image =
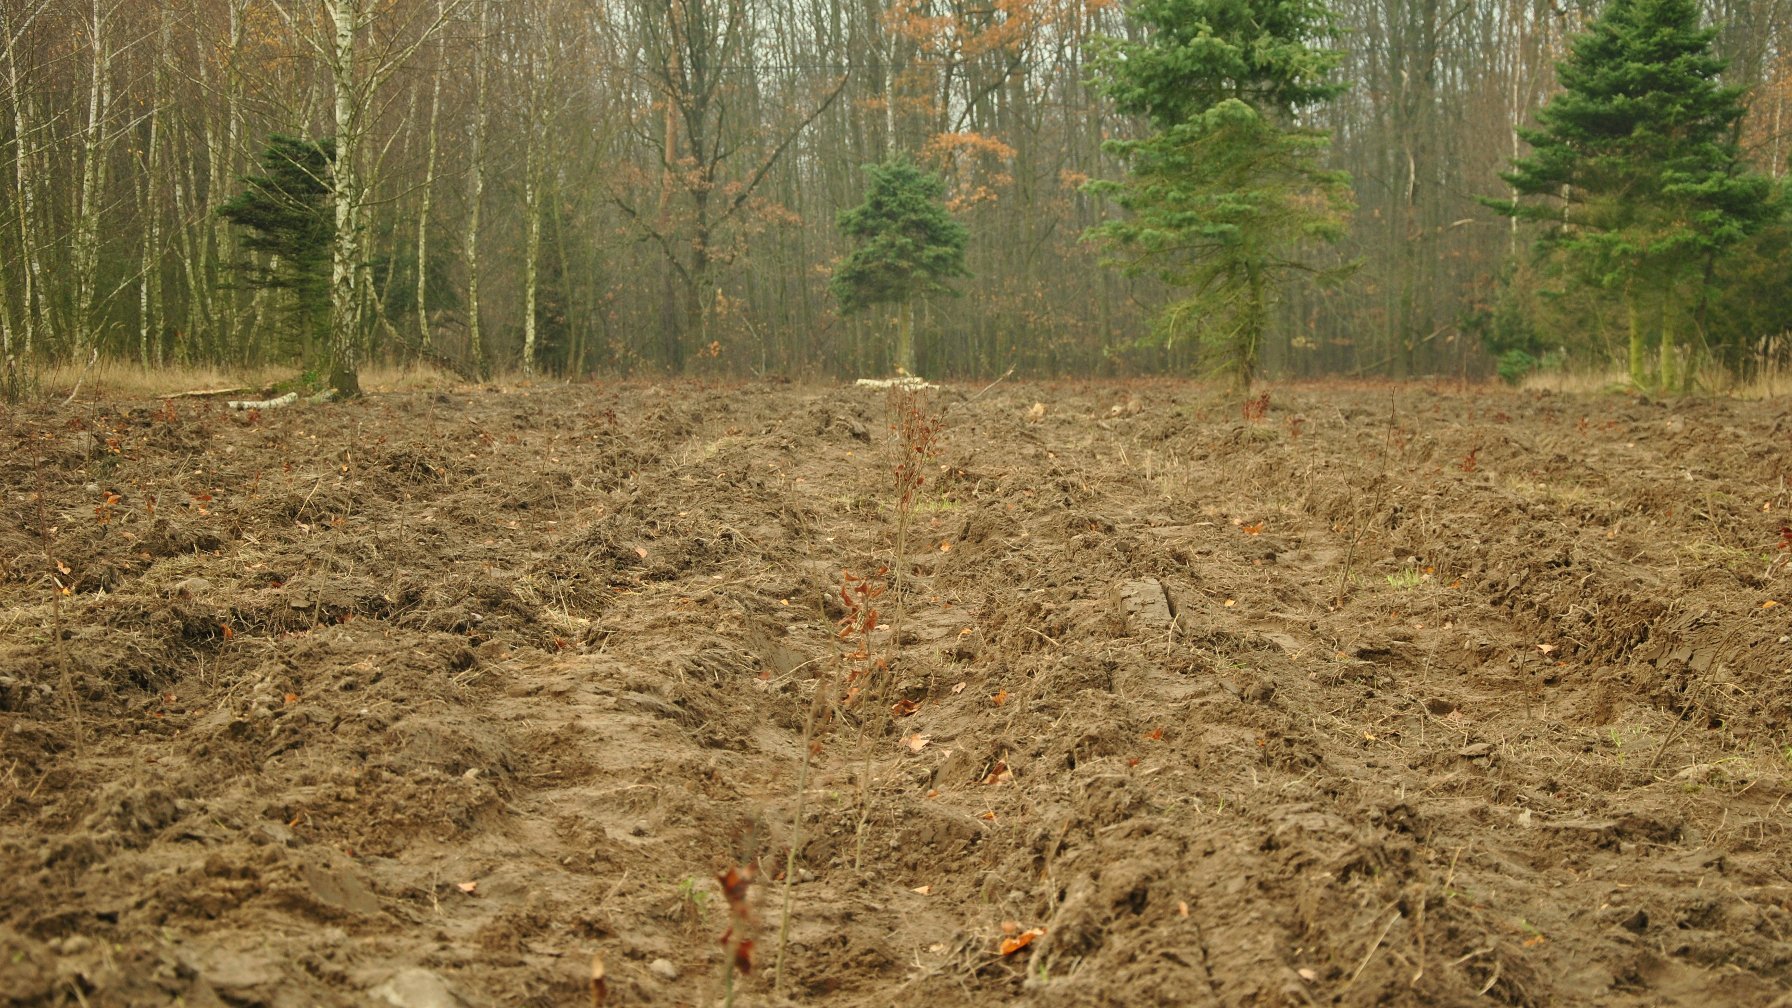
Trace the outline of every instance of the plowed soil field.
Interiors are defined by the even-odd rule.
[[[39,1006],[590,1006],[599,961],[606,1005],[1389,1005],[1792,1006],[1792,418],[1784,403],[1672,402],[1417,387],[1279,387],[1254,405],[1194,384],[1003,384],[904,395],[861,388],[667,383],[450,389],[245,414],[206,401],[98,402],[0,412],[0,1004]],[[904,454],[902,419],[939,425],[933,447]],[[926,481],[903,507],[896,469],[912,456]]]

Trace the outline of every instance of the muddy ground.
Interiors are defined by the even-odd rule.
[[[726,996],[724,931],[751,934],[751,973],[733,981],[735,1005],[1792,1005],[1792,568],[1792,417],[1784,403],[1673,402],[1401,387],[1273,388],[1266,409],[1186,384],[948,387],[911,405],[940,426],[897,558],[900,401],[870,389],[641,383],[373,395],[356,403],[233,415],[211,401],[99,402],[0,413],[0,1002],[15,1005],[588,1005],[598,956],[610,1005],[720,1005]],[[744,930],[716,877],[754,869]]]

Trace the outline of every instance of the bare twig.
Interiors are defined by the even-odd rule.
[[[92,350],[86,363],[77,377],[73,387],[67,397],[63,401],[61,405],[66,406],[73,402],[77,395],[82,382],[98,358],[99,351],[96,345]]]
[[[1371,960],[1374,954],[1379,948],[1391,929],[1404,915],[1396,908],[1351,975],[1344,985],[1343,989],[1348,989],[1359,977]]]
[[[48,575],[52,588],[52,646],[59,672],[59,686],[69,710],[77,755],[84,756],[84,727],[79,701],[74,685],[64,633],[63,595],[67,588],[57,575],[63,570],[56,558],[54,532],[49,525],[46,507],[47,490],[42,454],[34,454],[33,463],[36,485],[35,511],[42,551],[49,569]]]
[[[1353,518],[1352,536],[1347,552],[1334,603],[1335,607],[1342,608],[1356,554],[1362,538],[1366,519],[1359,510]],[[1370,515],[1378,511],[1387,493],[1386,481],[1388,456],[1392,441],[1397,411],[1397,391],[1391,391],[1390,396],[1390,410],[1385,435],[1379,453],[1379,470],[1377,479],[1382,485]]]
[[[976,400],[999,384],[1013,375],[1016,367],[1012,366],[995,380],[976,393],[969,397],[964,401],[968,403]]]
[[[796,800],[785,868],[781,917],[774,969],[775,991],[781,994],[787,989],[785,959],[790,929],[798,855],[803,843],[806,796],[813,755],[813,741],[820,716],[827,699],[827,691],[832,680],[824,673],[817,681],[802,735],[802,761],[799,769]]]

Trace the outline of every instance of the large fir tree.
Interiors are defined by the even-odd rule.
[[[952,217],[943,203],[945,184],[939,177],[920,168],[905,156],[896,156],[882,163],[864,167],[870,181],[864,203],[840,214],[839,226],[856,244],[832,277],[831,288],[844,311],[856,311],[875,304],[891,304],[897,308],[896,362],[910,373],[915,372],[914,317],[918,302],[934,295],[956,293],[945,281],[969,275],[963,262],[968,230]]]
[[[1186,293],[1159,315],[1158,336],[1167,343],[1191,335],[1203,340],[1210,364],[1242,388],[1252,381],[1277,294],[1291,272],[1312,269],[1299,257],[1302,245],[1341,237],[1350,208],[1348,178],[1320,166],[1329,142],[1321,131],[1300,127],[1298,113],[1335,97],[1342,89],[1326,79],[1341,57],[1318,43],[1331,18],[1319,0],[1141,0],[1130,13],[1143,30],[1138,41],[1107,39],[1097,62],[1098,83],[1123,112],[1144,116],[1154,131],[1143,139],[1110,143],[1131,169],[1126,180],[1092,182],[1090,189],[1111,196],[1129,214],[1093,229],[1089,235],[1110,247],[1127,273],[1153,275]]]
[[[331,139],[314,140],[274,134],[260,157],[263,173],[243,178],[244,190],[221,205],[217,213],[245,231],[240,240],[244,249],[263,254],[266,258],[240,267],[250,285],[289,291],[294,296],[302,357],[309,363],[319,341],[329,333],[331,251],[335,232],[330,192],[330,173],[335,149]]]
[[[1702,26],[1695,0],[1611,0],[1558,68],[1562,90],[1538,113],[1538,128],[1520,131],[1533,150],[1504,176],[1521,199],[1488,202],[1502,213],[1545,223],[1544,247],[1566,257],[1579,280],[1619,294],[1628,320],[1628,366],[1632,382],[1642,388],[1652,384],[1648,356],[1653,335],[1662,387],[1680,390],[1686,381],[1679,338],[1717,257],[1756,230],[1770,215],[1770,183],[1742,166],[1734,126],[1743,113],[1740,88],[1723,86],[1718,79],[1726,64],[1710,52],[1716,29]]]

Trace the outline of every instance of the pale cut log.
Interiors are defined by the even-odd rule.
[[[291,405],[298,401],[299,397],[298,393],[294,391],[275,398],[263,400],[234,400],[226,402],[229,409],[240,411],[254,409],[258,410],[279,408]]]

